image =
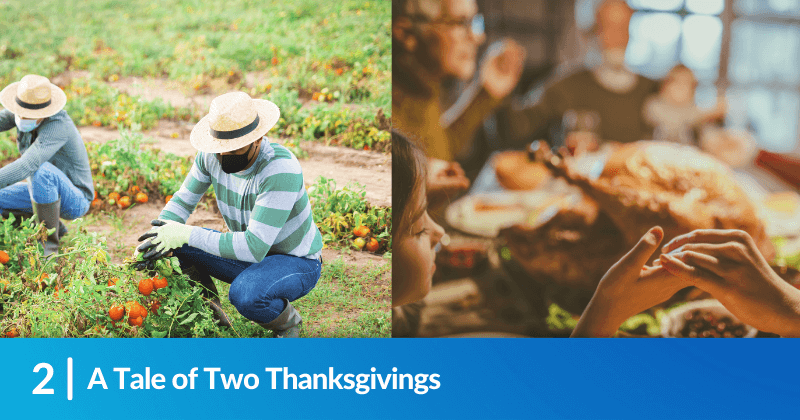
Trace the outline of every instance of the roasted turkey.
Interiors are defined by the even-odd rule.
[[[585,198],[578,204],[561,209],[552,219],[538,226],[518,225],[502,231],[512,254],[525,271],[537,278],[570,288],[583,297],[572,303],[572,310],[581,310],[588,301],[602,275],[652,227],[658,225],[665,230],[665,242],[676,236],[697,229],[740,229],[749,232],[768,261],[774,257],[774,250],[757,215],[755,206],[735,182],[731,170],[717,160],[693,147],[669,143],[643,141],[620,146],[611,153],[598,179],[590,179],[577,173],[572,167],[572,159],[555,156],[543,147],[536,152],[536,158],[544,162],[553,173],[581,189]]]

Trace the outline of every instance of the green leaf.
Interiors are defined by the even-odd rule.
[[[172,267],[176,273],[177,272],[180,275],[184,274],[183,273],[180,267],[180,263],[177,257],[171,257],[170,259]]]
[[[194,320],[194,319],[200,314],[196,312],[194,313],[193,313],[188,317],[186,319],[179,323],[179,325],[184,325]]]

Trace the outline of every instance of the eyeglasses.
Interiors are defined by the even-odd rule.
[[[411,19],[417,22],[433,24],[437,23],[449,26],[454,26],[461,27],[475,35],[483,35],[485,30],[485,22],[482,14],[475,14],[472,18],[456,19],[431,19],[427,16],[421,15],[412,16]]]

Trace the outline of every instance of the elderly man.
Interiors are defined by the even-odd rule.
[[[535,105],[512,115],[512,121],[506,124],[512,137],[519,139],[534,136],[545,136],[547,129],[563,125],[566,132],[565,141],[568,148],[589,149],[596,147],[599,141],[631,142],[652,137],[652,127],[648,125],[643,115],[643,107],[648,97],[657,92],[658,86],[656,82],[632,72],[625,64],[625,53],[629,38],[628,28],[633,11],[623,0],[606,0],[597,8],[595,29],[598,45],[602,51],[602,62],[594,68],[581,70],[566,77],[549,86]]]
[[[485,40],[482,21],[477,14],[476,0],[400,0],[393,2],[392,30],[393,38],[393,126],[420,144],[431,159],[428,186],[431,204],[435,206],[439,198],[446,198],[468,187],[469,183],[455,160],[471,141],[474,133],[487,115],[494,110],[515,87],[522,71],[525,50],[513,41],[507,40],[491,48],[480,66],[478,80],[469,87],[451,110],[445,112],[441,105],[441,83],[447,79],[470,80],[476,73],[477,49]]]
[[[70,117],[63,109],[66,103],[66,94],[44,77],[36,75],[27,75],[18,82],[12,83],[0,92],[0,103],[5,109],[0,112],[0,131],[5,131],[17,126],[17,144],[21,157],[0,169],[0,209],[3,213],[12,212],[34,213],[39,221],[55,231],[49,235],[44,245],[44,255],[48,256],[57,251],[60,238],[67,231],[60,223],[59,217],[70,220],[80,217],[87,212],[94,195],[93,184],[87,151],[76,127]]]

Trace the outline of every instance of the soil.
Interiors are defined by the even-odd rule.
[[[387,263],[387,260],[382,256],[366,252],[358,251],[346,251],[327,249],[323,249],[322,256],[324,262],[328,262],[333,261],[341,257],[347,266],[356,271],[361,272]],[[391,291],[391,270],[385,272],[378,278],[374,279],[374,284],[388,291]]]
[[[218,94],[230,90],[225,86],[216,86],[215,93],[203,93],[193,92],[181,86],[178,82],[165,79],[158,79],[134,77],[127,77],[108,84],[130,95],[135,95],[149,101],[159,99],[175,107],[195,108],[204,111],[208,110],[211,102]]]
[[[126,77],[108,84],[130,95],[135,95],[149,101],[160,99],[174,107],[185,107],[198,109],[204,112],[208,110],[211,102],[216,96],[236,89],[235,85],[231,85],[226,78],[208,79],[208,84],[200,91],[195,91],[188,88],[183,84],[163,78]],[[264,71],[262,72],[251,72],[244,75],[244,88],[253,88],[272,77],[270,72]]]
[[[365,186],[367,201],[373,205],[384,206],[391,206],[391,155],[380,153],[333,146],[326,146],[317,142],[301,142],[301,148],[309,153],[309,157],[301,162],[306,182],[312,182],[319,176],[336,179],[338,188],[350,182],[356,182]]]
[[[88,232],[95,232],[107,238],[107,245],[111,261],[115,263],[120,263],[126,258],[130,257],[133,249],[141,243],[137,239],[150,228],[150,221],[156,219],[163,208],[162,204],[149,202],[144,204],[137,204],[124,211],[114,210],[115,215],[121,219],[121,224],[117,225],[112,218],[102,215],[98,219],[98,223],[85,226]],[[224,221],[220,215],[209,209],[205,209],[198,207],[188,220],[188,224],[221,231],[224,225]],[[69,229],[73,228],[74,222],[64,221]]]
[[[335,179],[340,188],[351,182],[359,183],[365,186],[367,200],[370,204],[380,206],[391,206],[391,155],[382,153],[325,145],[318,142],[305,141],[300,143],[300,147],[308,153],[308,157],[301,161],[306,184],[311,184],[320,176]],[[188,123],[169,121],[161,121],[157,127],[144,133],[153,139],[153,145],[164,151],[180,156],[194,156],[196,151],[189,141],[189,134],[193,125]],[[87,126],[78,128],[84,141],[101,143],[118,138],[118,131],[108,128]],[[173,133],[177,133],[177,138],[172,137]],[[281,144],[280,139],[273,140]]]

